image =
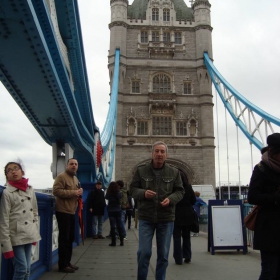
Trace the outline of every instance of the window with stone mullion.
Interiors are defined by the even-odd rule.
[[[161,74],[159,74],[153,78],[153,92],[156,93],[170,93],[171,91],[170,78],[168,76]]]
[[[182,36],[181,32],[175,32],[175,44],[181,44],[182,42]]]
[[[152,127],[153,135],[172,135],[172,121],[171,117],[153,117],[152,120]]]
[[[154,21],[158,21],[159,19],[159,9],[155,8],[153,9],[152,10],[152,20]]]
[[[191,94],[191,82],[185,82],[184,85],[184,94]]]
[[[166,42],[170,42],[170,33],[168,32],[164,32],[163,35],[163,41]]]
[[[140,135],[148,135],[148,123],[145,121],[138,121],[137,124],[137,134]]]
[[[170,10],[168,9],[164,9],[163,12],[163,21],[170,21]]]
[[[185,122],[177,122],[176,125],[176,135],[180,136],[184,136],[187,135],[187,123]]]
[[[140,93],[140,85],[139,81],[133,81],[132,84],[132,93]]]
[[[144,31],[142,32],[141,33],[141,43],[148,43],[148,32]]]
[[[159,42],[160,38],[159,32],[152,32],[152,41],[155,42]]]

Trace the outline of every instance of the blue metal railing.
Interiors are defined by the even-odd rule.
[[[39,246],[39,259],[31,265],[31,271],[30,280],[35,280],[39,278],[44,273],[51,270],[53,266],[58,262],[58,252],[57,248],[53,250],[54,241],[53,239],[55,207],[55,197],[49,194],[47,194],[36,192],[36,195],[40,220],[40,231],[41,239],[37,246]],[[93,190],[94,186],[91,182],[88,184],[83,184],[82,186],[84,191],[83,194],[83,214],[85,238],[91,235],[91,224],[92,222],[90,212],[88,211],[87,198],[90,191]],[[2,257],[1,270],[1,280],[8,280],[12,279],[13,271],[13,267],[11,259],[7,260]],[[78,221],[78,216],[76,212],[75,239],[73,244],[73,248],[82,244],[82,237],[80,233],[80,227]],[[107,212],[105,210],[104,221],[108,218]]]

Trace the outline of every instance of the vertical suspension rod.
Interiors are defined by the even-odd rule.
[[[227,111],[225,106],[225,112],[226,128],[226,139],[227,155],[227,162],[228,178],[228,199],[230,199],[230,188],[229,173],[229,158],[228,143],[228,136],[227,121]]]

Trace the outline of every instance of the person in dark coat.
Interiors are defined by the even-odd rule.
[[[131,196],[128,190],[127,193],[127,197],[128,203],[127,203],[125,219],[125,225],[127,220],[128,222],[128,229],[132,228],[131,227],[131,218],[133,213],[134,205],[134,200]]]
[[[183,261],[183,257],[185,263],[190,263],[192,255],[191,248],[190,226],[193,224],[194,220],[193,210],[193,206],[196,201],[196,197],[192,187],[189,183],[187,177],[184,173],[180,171],[181,178],[183,183],[183,185],[185,192],[184,196],[182,200],[176,204],[175,213],[175,217],[173,235],[174,250],[173,255],[176,264],[182,265]],[[182,237],[183,243],[180,242]]]
[[[280,279],[280,199],[280,133],[273,133],[267,137],[267,144],[269,145],[261,150],[262,154],[261,162],[254,167],[249,186],[248,197],[248,203],[262,206],[257,217],[255,230],[254,233],[253,248],[256,250],[260,250],[261,258],[261,273],[259,280],[267,279],[272,280]]]
[[[115,231],[117,227],[120,239],[120,246],[124,246],[124,237],[122,229],[122,223],[121,216],[122,218],[121,199],[122,195],[120,191],[119,185],[116,182],[112,181],[109,185],[105,197],[108,201],[107,209],[110,223],[110,230],[111,242],[108,246],[116,246],[116,236]]]
[[[102,235],[102,228],[104,212],[106,204],[105,199],[104,191],[102,188],[102,184],[99,180],[96,184],[96,185],[94,190],[90,192],[89,197],[88,203],[89,207],[89,211],[91,212],[92,216],[92,227],[93,239],[102,239],[106,238]]]

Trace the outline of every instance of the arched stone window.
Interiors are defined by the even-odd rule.
[[[171,91],[171,86],[170,77],[164,74],[159,74],[153,77],[153,92],[156,93],[170,93]]]
[[[170,10],[168,9],[163,9],[163,21],[170,21]]]
[[[159,9],[155,8],[153,8],[152,11],[152,20],[154,21],[158,21],[159,19]]]

